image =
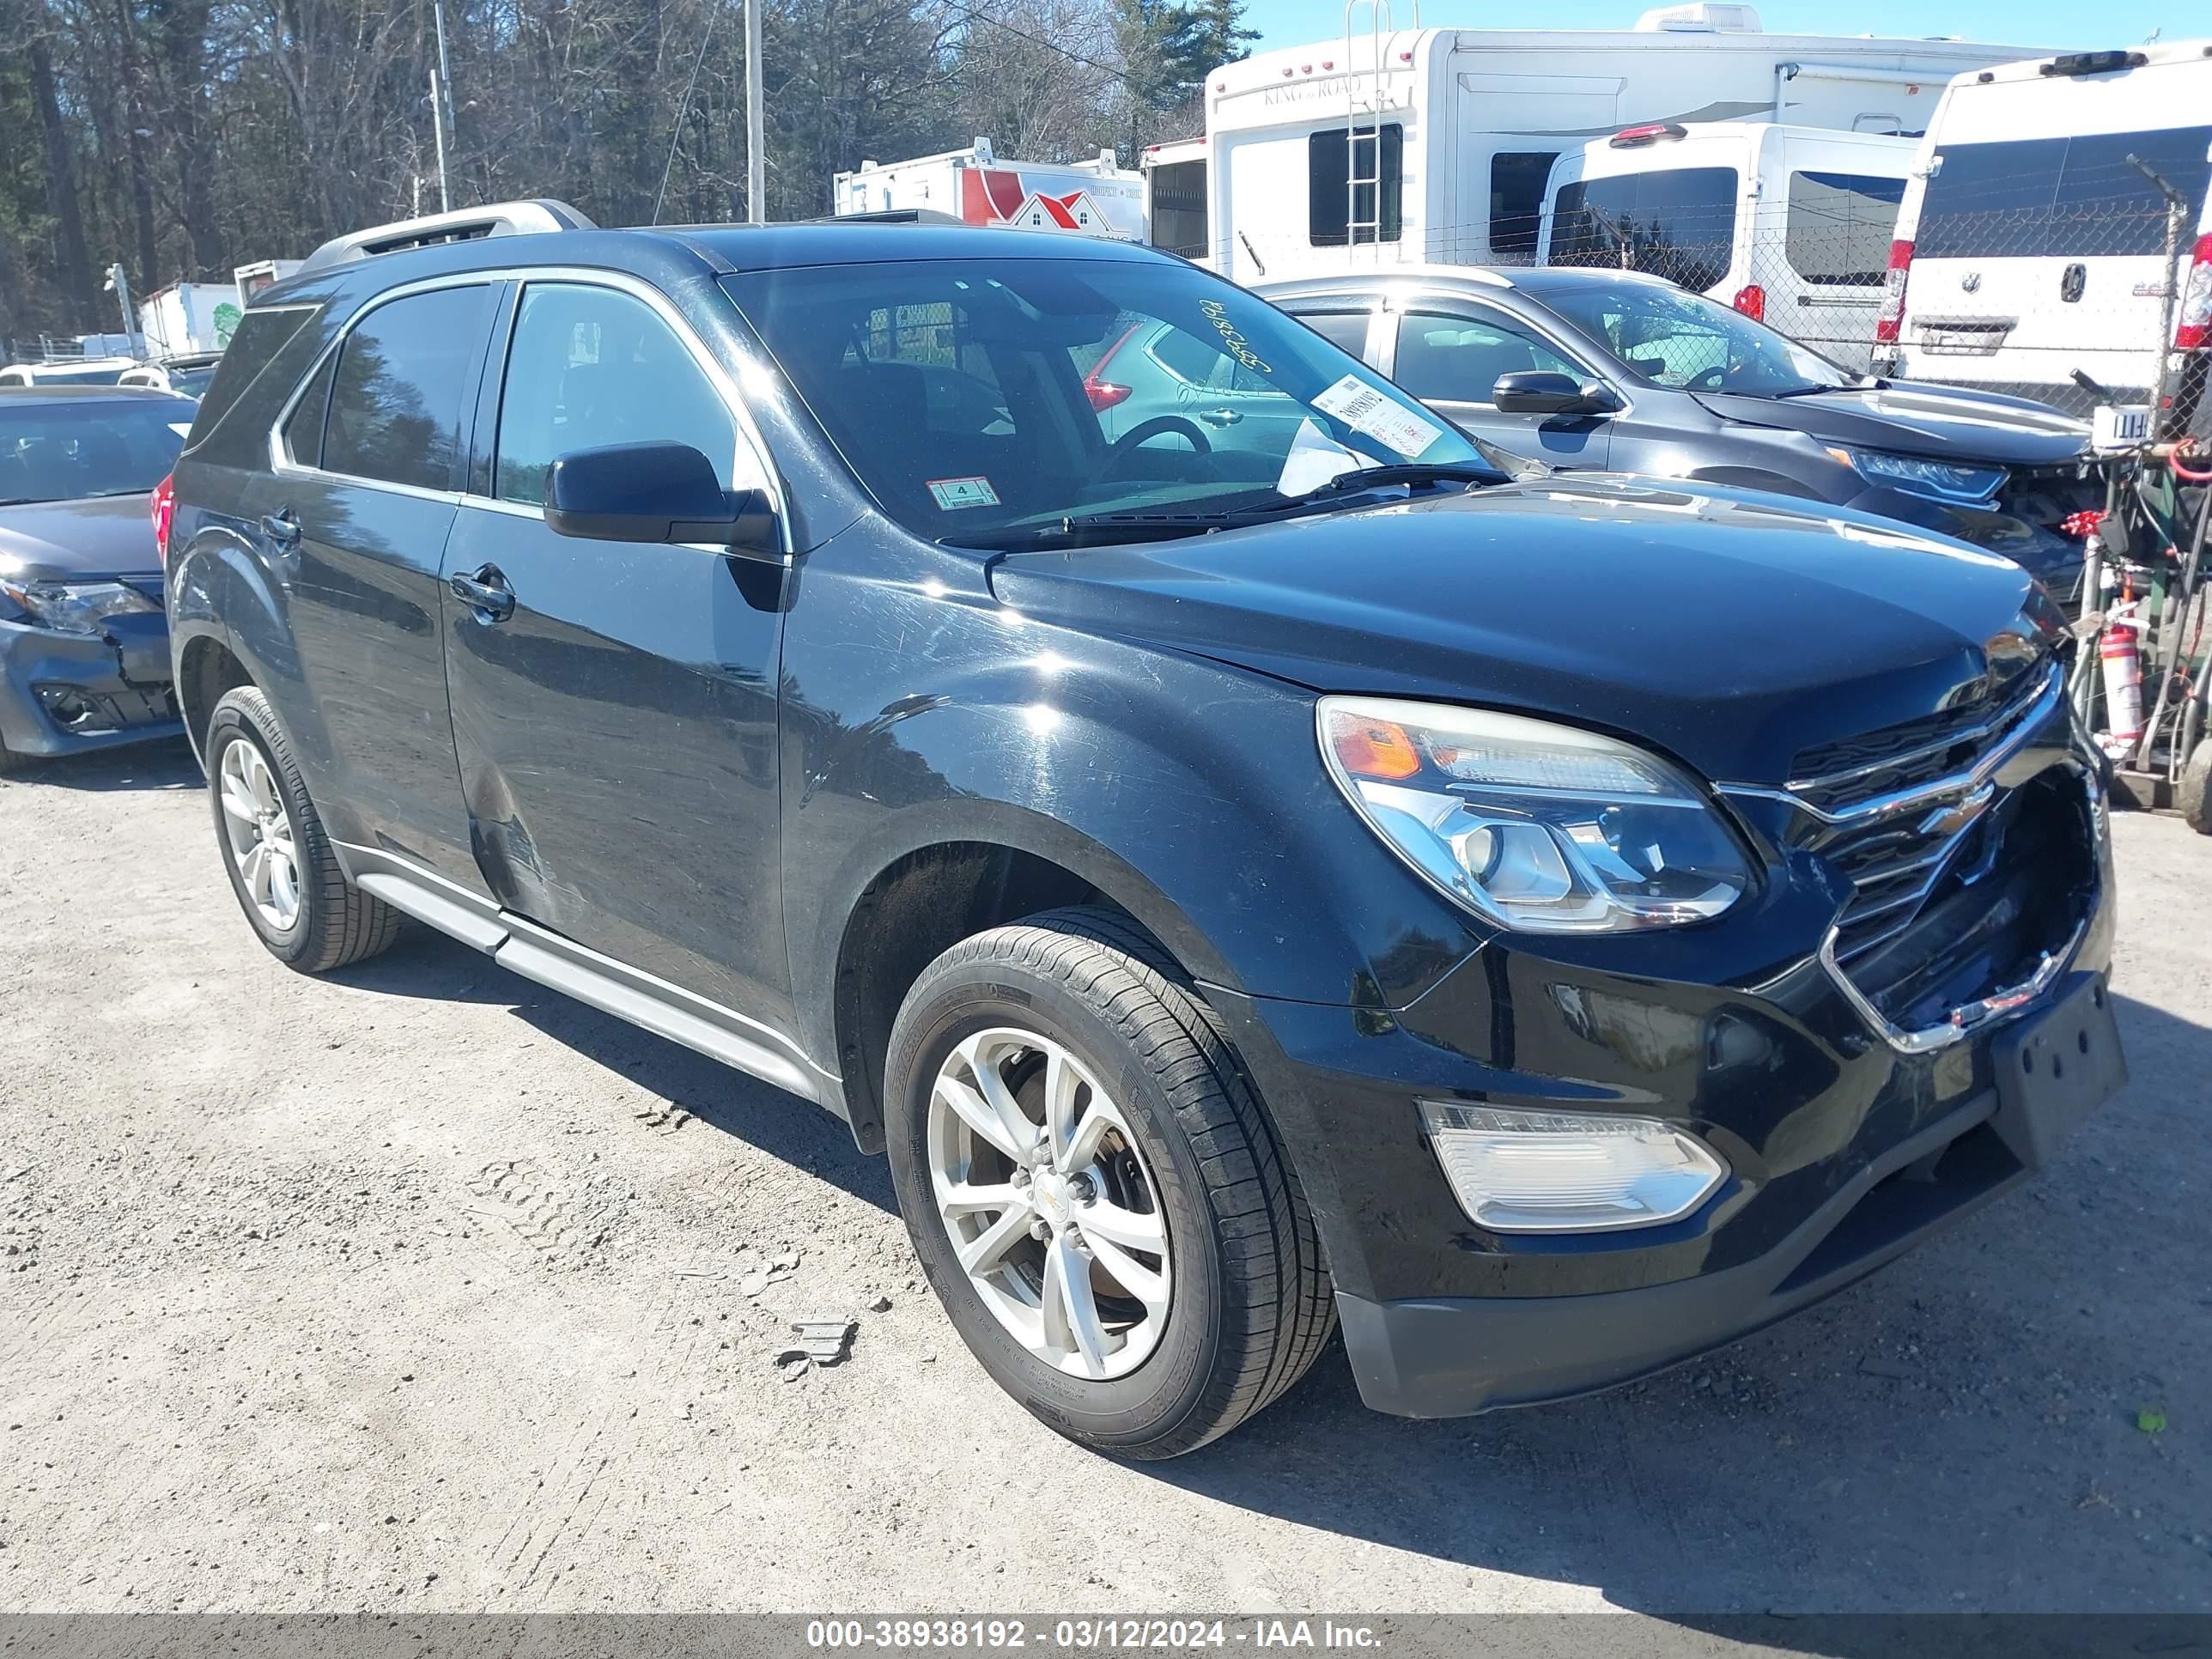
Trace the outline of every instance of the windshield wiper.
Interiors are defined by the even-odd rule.
[[[1462,462],[1431,464],[1408,463],[1382,465],[1357,468],[1337,475],[1285,505],[1291,507],[1328,501],[1334,497],[1399,485],[1413,488],[1447,483],[1491,484],[1510,481],[1501,471],[1481,463]]]

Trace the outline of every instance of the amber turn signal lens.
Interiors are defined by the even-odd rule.
[[[1340,713],[1331,723],[1331,738],[1338,761],[1350,776],[1401,781],[1420,772],[1422,762],[1413,739],[1403,727],[1394,722]]]

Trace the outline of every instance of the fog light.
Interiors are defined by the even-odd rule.
[[[1693,1212],[1724,1180],[1728,1168],[1715,1152],[1689,1133],[1655,1119],[1522,1111],[1425,1100],[1419,1103],[1425,1130],[1463,1211],[1479,1225],[1499,1232],[1594,1231],[1650,1226],[1675,1219]]]

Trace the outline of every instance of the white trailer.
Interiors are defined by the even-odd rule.
[[[147,354],[156,358],[216,351],[225,344],[237,319],[237,302],[234,287],[182,282],[155,292],[139,305],[139,323]]]
[[[1119,167],[1114,150],[1103,149],[1093,161],[1060,164],[1028,162],[995,156],[990,139],[980,137],[968,149],[890,163],[864,161],[859,169],[834,175],[833,212],[839,216],[913,210],[941,213],[969,224],[1091,235],[1139,242],[1146,240],[1142,174]]]
[[[2041,55],[2041,48],[1929,40],[1766,33],[1750,5],[1692,3],[1647,12],[1625,31],[1460,29],[1391,27],[1388,0],[1381,0],[1373,27],[1351,26],[1341,39],[1268,52],[1214,70],[1206,86],[1211,251],[1215,266],[1240,282],[1316,274],[1379,263],[1517,264],[1534,258],[1547,178],[1560,155],[1640,123],[1756,121],[1875,133],[1917,134],[1954,74]]]
[[[1205,263],[1208,255],[1207,146],[1204,137],[1148,144],[1139,155],[1139,168],[1144,182],[1145,221],[1150,245]]]

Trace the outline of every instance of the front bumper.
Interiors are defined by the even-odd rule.
[[[1212,994],[1276,1121],[1320,1228],[1356,1378],[1370,1407],[1413,1417],[1455,1415],[1570,1396],[1625,1382],[1755,1330],[1838,1290],[2023,1180],[2048,1157],[2052,1138],[2024,1128],[1997,1066],[2031,1018],[2085,990],[2100,994],[2112,940],[2110,854],[2100,813],[2092,811],[2094,875],[2073,914],[2049,918],[2067,947],[2037,992],[1956,1036],[1917,1046],[1875,1022],[1814,948],[1838,900],[1802,866],[1741,904],[1747,914],[1667,938],[1627,937],[1570,948],[1501,937],[1466,959],[1425,996],[1402,1010],[1331,1007]],[[1422,1134],[1417,1102],[1426,1097],[1528,1109],[1660,1116],[1692,1131],[1728,1160],[1730,1176],[1693,1215],[1638,1230],[1553,1236],[1494,1234],[1468,1219]],[[2021,751],[2018,767],[2079,769],[2057,727],[2047,745]]]
[[[170,683],[166,618],[151,614],[118,618],[112,635],[76,634],[0,620],[0,743],[15,755],[57,757],[180,735],[182,729]]]

